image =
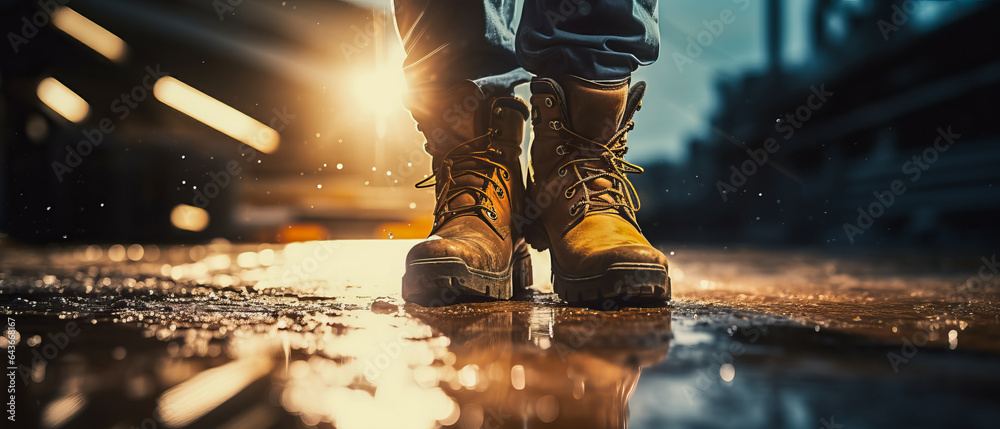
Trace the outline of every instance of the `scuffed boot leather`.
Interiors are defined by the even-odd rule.
[[[538,250],[550,249],[555,292],[568,303],[605,305],[611,307],[660,303],[670,299],[670,288],[666,257],[645,239],[635,219],[635,211],[639,209],[638,196],[625,174],[642,172],[641,168],[622,159],[626,152],[626,133],[633,128],[632,116],[639,107],[645,88],[645,82],[639,82],[629,89],[627,79],[617,83],[606,84],[589,81],[573,76],[567,76],[557,80],[538,78],[531,82],[532,127],[534,131],[528,192],[530,201],[522,217],[515,217],[515,227],[526,229],[528,242]]]
[[[511,229],[512,208],[518,211],[524,198],[524,188],[519,159],[521,142],[528,110],[524,102],[507,93],[500,96],[488,96],[474,83],[466,82],[410,109],[427,141],[425,148],[433,158],[433,175],[418,183],[417,188],[434,186],[436,198],[434,226],[429,237],[412,248],[407,255],[402,290],[404,300],[428,306],[437,306],[482,299],[508,299],[531,284],[532,275],[528,249],[521,233]]]

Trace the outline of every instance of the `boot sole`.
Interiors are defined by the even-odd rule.
[[[515,297],[521,297],[528,293],[527,289],[532,283],[533,274],[527,244],[522,240],[516,246],[509,266],[502,272],[491,272],[470,267],[459,257],[449,257],[418,259],[410,262],[402,279],[402,295],[405,301],[431,307],[436,307],[468,302],[479,302],[495,300],[508,300]]]
[[[614,263],[601,274],[584,276],[575,276],[561,269],[550,249],[550,257],[554,292],[562,299],[572,305],[578,305],[598,309],[610,310],[625,307],[661,306],[671,299],[671,281],[664,266],[658,264],[640,263]],[[549,250],[551,246],[545,233],[535,224],[526,229],[526,237],[531,246],[540,251]]]
[[[671,282],[666,270],[662,265],[646,263],[613,263],[602,274],[586,276],[573,276],[561,270],[553,257],[553,287],[556,294],[567,303],[605,310],[611,310],[623,307],[660,306],[671,299]]]

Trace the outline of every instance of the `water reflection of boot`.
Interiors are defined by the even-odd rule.
[[[439,385],[459,404],[460,414],[452,427],[588,427],[627,428],[629,399],[639,378],[641,368],[655,365],[666,357],[670,336],[670,311],[666,309],[606,312],[532,305],[527,303],[512,303],[505,305],[472,305],[444,310],[407,306],[409,314],[429,325],[438,333],[450,339],[449,351],[454,354],[453,371],[445,370]]]

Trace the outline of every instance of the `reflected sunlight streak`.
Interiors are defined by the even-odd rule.
[[[52,402],[46,406],[42,414],[42,425],[47,428],[58,428],[78,414],[81,409],[86,405],[87,401],[82,393],[77,392],[60,398]]]
[[[89,105],[84,99],[54,78],[49,77],[42,80],[37,87],[37,95],[41,101],[54,111],[68,120],[72,122],[80,122],[85,119],[89,111]]]
[[[264,153],[272,153],[277,149],[280,138],[278,132],[243,113],[188,85],[170,76],[164,76],[155,83],[153,91],[156,98],[165,104],[207,125]]]
[[[126,45],[123,40],[109,31],[73,10],[67,7],[62,7],[53,14],[53,22],[56,27],[112,61],[119,62],[125,57]]]
[[[234,361],[215,368],[209,369],[171,388],[162,394],[158,402],[157,412],[165,425],[169,427],[184,427],[200,418],[234,396],[251,383],[269,373],[271,365],[267,359],[251,357]]]

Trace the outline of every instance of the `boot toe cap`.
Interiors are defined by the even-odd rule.
[[[418,261],[436,260],[452,260],[463,263],[468,267],[473,269],[491,272],[499,272],[505,269],[508,258],[504,258],[500,251],[476,240],[453,238],[442,238],[433,236],[411,247],[406,259],[408,265]]]
[[[624,245],[596,251],[586,256],[581,262],[580,266],[602,271],[617,265],[649,266],[651,268],[659,266],[666,270],[668,265],[666,257],[658,250],[650,246],[641,244],[634,244],[632,245]]]

